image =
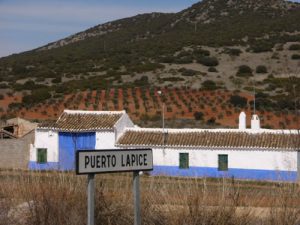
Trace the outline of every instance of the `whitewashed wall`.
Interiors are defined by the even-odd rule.
[[[189,165],[192,167],[207,167],[218,168],[218,154],[228,154],[228,167],[236,169],[247,169],[270,170],[297,171],[297,152],[264,151],[258,150],[251,150],[253,151],[245,150],[204,150],[172,149],[153,149],[154,165],[169,166],[179,166],[179,153],[189,153]]]
[[[34,146],[30,150],[30,161],[32,161],[36,162],[37,158],[37,148],[47,148],[47,161],[50,162],[57,162],[59,161],[58,146],[58,132],[54,131],[42,130],[35,130],[35,142]]]
[[[115,126],[115,139],[117,140],[124,132],[125,128],[129,128],[134,127],[134,125],[132,121],[129,117],[127,113],[123,114],[121,118],[119,120],[115,125],[114,128]]]
[[[111,148],[115,149],[116,147],[114,146],[115,142],[115,133],[113,132],[96,132],[96,144],[95,149],[111,149]]]

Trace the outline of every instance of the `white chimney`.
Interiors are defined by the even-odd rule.
[[[259,115],[254,114],[253,116],[252,114],[251,123],[251,129],[255,130],[259,130],[260,128],[260,120],[258,116]]]
[[[242,130],[246,129],[246,116],[245,112],[241,112],[239,116],[239,129]]]

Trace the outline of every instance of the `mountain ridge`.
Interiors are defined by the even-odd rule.
[[[116,88],[147,87],[188,87],[199,89],[225,89],[252,93],[254,77],[256,80],[257,90],[266,105],[274,105],[286,98],[290,98],[287,105],[280,108],[292,110],[298,94],[292,90],[300,92],[299,61],[300,53],[300,4],[281,0],[262,1],[246,0],[205,0],[177,13],[148,13],[122,19],[98,25],[58,41],[27,52],[0,59],[0,91],[5,94],[11,91],[20,92],[24,95],[23,104],[27,107],[54,99],[58,99],[77,90]]]

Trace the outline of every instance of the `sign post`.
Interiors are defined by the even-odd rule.
[[[76,153],[76,175],[88,175],[88,184],[87,188],[88,202],[88,220],[88,225],[94,225],[95,191],[95,184],[94,180],[95,174],[99,173],[118,172],[133,172],[133,186],[134,208],[134,225],[141,225],[140,206],[140,192],[139,171],[148,171],[153,170],[153,160],[152,149],[111,149],[109,150],[78,150]]]
[[[88,220],[88,225],[94,225],[94,211],[95,192],[94,175],[95,174],[89,174],[88,177],[88,189],[87,187],[88,193],[87,192],[88,198],[88,216],[87,214]]]
[[[134,172],[133,173],[133,188],[134,206],[134,225],[141,225],[140,207],[140,198],[139,181],[139,173],[140,172],[136,171]]]

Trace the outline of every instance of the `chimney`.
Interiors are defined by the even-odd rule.
[[[239,129],[242,130],[246,129],[246,116],[245,112],[241,112],[239,116]]]
[[[259,130],[260,128],[260,121],[258,115],[254,114],[253,116],[252,114],[251,123],[251,129],[254,130]]]

